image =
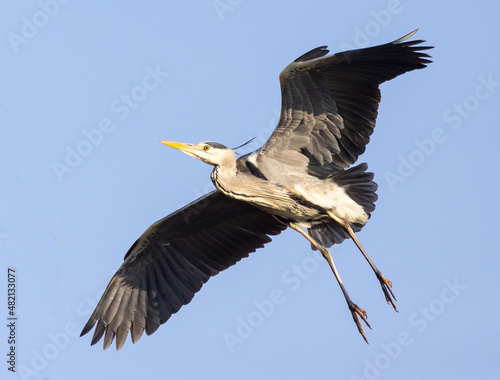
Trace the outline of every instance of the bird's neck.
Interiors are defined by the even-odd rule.
[[[232,162],[227,162],[222,165],[216,165],[213,170],[211,174],[211,179],[217,189],[224,193],[228,196],[229,189],[233,187],[233,183],[234,183],[237,172],[236,162],[233,158]]]

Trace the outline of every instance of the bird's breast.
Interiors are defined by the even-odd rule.
[[[309,201],[300,195],[294,194],[284,187],[266,179],[260,178],[251,174],[239,172],[235,175],[228,175],[216,167],[212,173],[211,178],[217,189],[227,196],[250,204],[264,211],[277,216],[307,225],[314,225],[328,217],[324,208]]]

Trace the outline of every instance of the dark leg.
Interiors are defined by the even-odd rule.
[[[393,298],[396,302],[397,300],[392,290],[392,283],[387,279],[385,277],[375,265],[361,245],[350,225],[350,224],[338,218],[332,213],[328,212],[329,216],[342,226],[348,233],[356,245],[370,265],[374,272],[381,285],[383,291],[387,302],[391,304],[397,312],[397,308],[394,303]]]
[[[315,247],[321,252],[323,256],[328,262],[343,293],[347,303],[352,315],[353,319],[357,326],[358,330],[363,337],[368,344],[368,342],[363,329],[360,322],[359,318],[361,318],[366,325],[371,329],[371,327],[367,320],[367,313],[362,309],[352,302],[345,288],[331,256],[329,252],[314,239],[310,236],[299,226],[289,221],[289,226],[301,234]]]

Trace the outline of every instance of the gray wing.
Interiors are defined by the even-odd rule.
[[[154,332],[184,305],[190,302],[194,295],[210,277],[231,266],[272,239],[267,235],[276,235],[286,228],[270,215],[248,204],[227,197],[218,191],[214,191],[150,226],[133,245],[125,256],[124,262],[112,278],[96,308],[83,329],[81,336],[89,332],[97,322],[91,345],[96,344],[104,334],[104,350],[110,346],[115,336],[117,350],[123,346],[130,330],[133,343],[140,339],[145,329],[147,336]]]
[[[380,98],[379,84],[406,72],[426,67],[429,56],[421,51],[432,48],[424,46],[415,46],[425,41],[420,40],[405,42],[415,31],[391,43],[374,47],[343,52],[327,57],[323,57],[329,52],[324,45],[305,54],[286,67],[280,75],[282,98],[282,106],[280,120],[275,130],[260,152],[259,159],[263,165],[266,158],[281,163],[279,170],[285,169],[283,165],[321,177],[333,174],[352,165],[364,151],[374,129]]]

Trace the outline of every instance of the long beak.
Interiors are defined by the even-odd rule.
[[[180,142],[168,141],[159,141],[162,143],[173,148],[180,150],[186,153],[190,153],[196,150],[194,145],[192,144],[184,143]]]

